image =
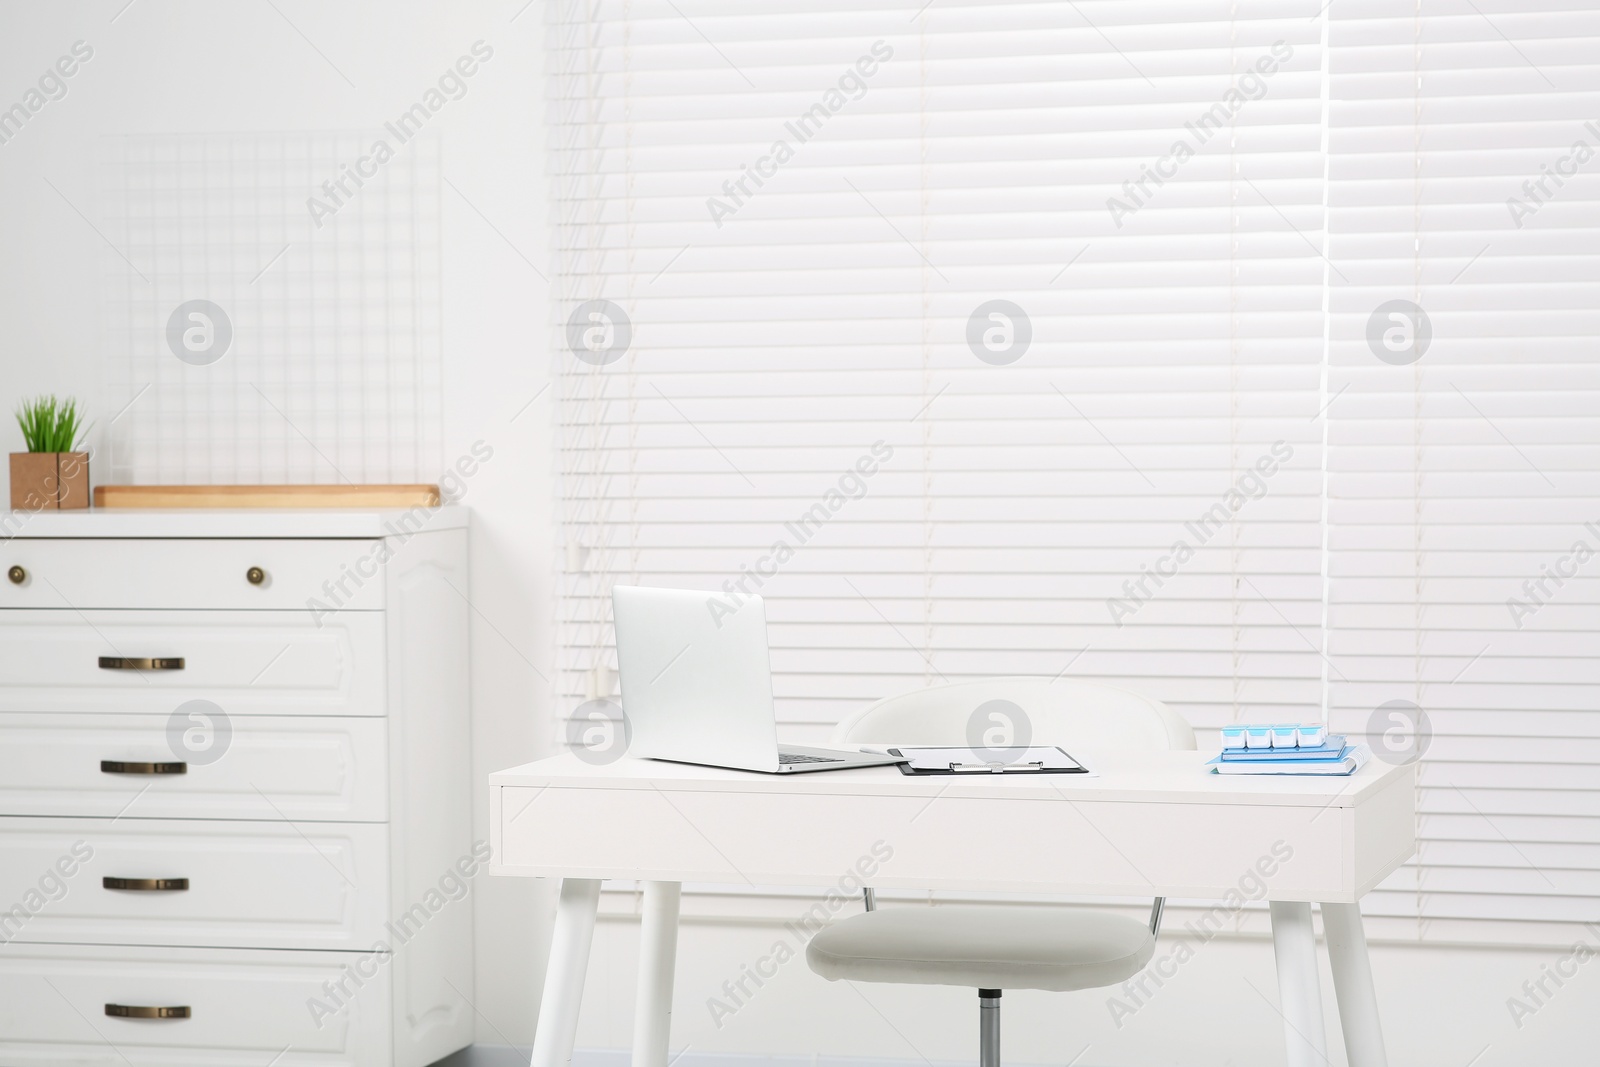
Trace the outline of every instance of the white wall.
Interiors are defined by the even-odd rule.
[[[9,103],[78,38],[91,42],[97,53],[56,100],[0,151],[0,409],[41,390],[99,398],[96,357],[103,343],[97,294],[106,254],[100,236],[45,183],[48,178],[90,218],[96,220],[98,138],[112,133],[361,129],[374,126],[405,105],[479,37],[496,48],[495,59],[435,122],[444,139],[445,171],[493,225],[448,190],[444,199],[444,434],[447,459],[482,437],[496,455],[472,481],[466,502],[474,509],[473,684],[476,775],[536,757],[547,731],[549,691],[535,670],[550,674],[550,603],[554,529],[549,392],[508,422],[547,382],[549,364],[544,284],[522,257],[543,268],[546,256],[539,6],[511,21],[523,2],[460,4],[274,2],[355,84],[354,89],[266,2],[190,3],[112,0],[95,4],[7,6],[0,16],[0,99]],[[972,1059],[976,1016],[967,992],[883,987],[867,991],[881,1016],[848,987],[821,982],[797,959],[719,1030],[704,1003],[743,964],[768,951],[780,924],[692,922],[682,936],[674,1050],[876,1056],[917,1062]],[[1600,1041],[1600,963],[1590,963],[1536,1015],[1515,1027],[1505,1002],[1562,954],[1553,949],[1417,948],[1379,945],[1373,958],[1395,1067],[1588,1062]],[[1270,943],[1243,939],[1215,941],[1120,1032],[1112,1025],[1103,995],[1008,994],[1006,1045],[1011,1062],[1068,1062],[1089,1044],[1081,1064],[1276,1065],[1282,1056]],[[477,889],[479,1039],[490,1045],[530,1043],[551,895],[534,884],[481,879]],[[592,1049],[627,1046],[636,926],[620,917],[600,924],[579,1041]],[[21,443],[14,427],[0,431],[8,451]]]

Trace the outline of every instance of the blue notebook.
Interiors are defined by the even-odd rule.
[[[1370,752],[1365,744],[1350,746],[1344,757],[1333,760],[1302,760],[1286,759],[1242,761],[1226,761],[1220,756],[1209,763],[1213,773],[1228,775],[1319,775],[1342,776],[1352,774],[1367,762]]]
[[[1229,749],[1222,750],[1221,761],[1230,762],[1332,761],[1341,759],[1348,754],[1349,747],[1343,734],[1329,737],[1324,745],[1313,748]]]

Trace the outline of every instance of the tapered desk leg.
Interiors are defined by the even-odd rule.
[[[632,1067],[667,1067],[671,1012],[681,893],[681,882],[645,881],[643,885],[643,906]]]
[[[531,1058],[531,1067],[567,1067],[571,1060],[579,1016],[579,1012],[598,906],[601,881],[594,879],[567,878],[562,881],[556,918]]]
[[[1379,1018],[1377,1001],[1361,913],[1358,903],[1323,903],[1321,907],[1342,1028],[1350,1067],[1388,1067]]]
[[[1280,996],[1285,1027],[1289,1067],[1328,1067],[1328,1062],[1315,937],[1309,903],[1272,901],[1270,908]]]

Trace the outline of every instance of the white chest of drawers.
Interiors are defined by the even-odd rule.
[[[7,1067],[423,1067],[472,1041],[472,883],[488,856],[471,838],[466,515],[450,507],[409,512],[109,512],[38,514],[0,548],[0,1065]]]

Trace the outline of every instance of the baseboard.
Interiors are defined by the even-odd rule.
[[[754,1053],[697,1053],[689,1050],[672,1060],[672,1067],[971,1067],[967,1063],[928,1061],[917,1059],[897,1059],[793,1054],[779,1055],[766,1055]],[[576,1050],[571,1067],[630,1067],[630,1054],[628,1050]]]
[[[531,1048],[478,1044],[467,1047],[436,1063],[432,1067],[527,1067],[531,1057]]]
[[[669,1058],[673,1067],[971,1067],[964,1062],[856,1057],[797,1055],[774,1055],[696,1052],[689,1051]],[[433,1067],[527,1067],[532,1049],[505,1046],[473,1045],[438,1063]],[[622,1049],[576,1049],[572,1058],[572,1067],[630,1067],[630,1051]]]

